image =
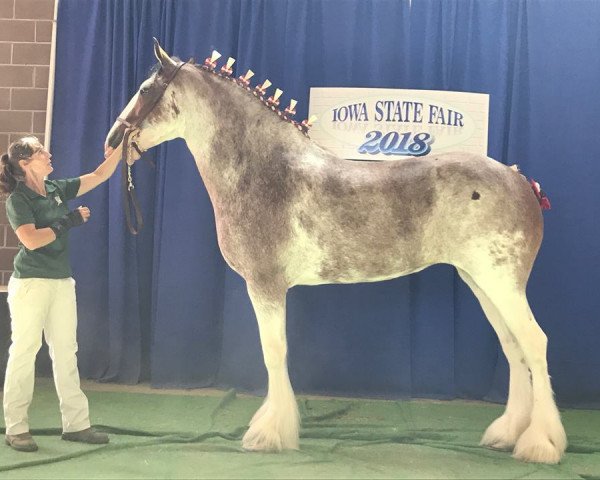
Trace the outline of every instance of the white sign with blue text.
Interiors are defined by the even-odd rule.
[[[433,152],[462,151],[487,155],[489,95],[485,94],[460,92],[369,88],[319,88],[310,89],[309,114],[319,117],[310,131],[311,138],[342,158],[372,160],[392,160],[423,156]]]

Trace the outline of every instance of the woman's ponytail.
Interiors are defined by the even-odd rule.
[[[10,158],[8,153],[4,153],[0,159],[0,192],[9,194],[13,191],[16,186],[17,181],[12,174],[12,170],[10,162]]]
[[[19,163],[20,160],[29,159],[40,145],[39,140],[35,137],[30,135],[21,138],[10,145],[7,153],[3,154],[0,159],[0,192],[10,194],[15,189],[17,182],[24,179],[25,174]]]

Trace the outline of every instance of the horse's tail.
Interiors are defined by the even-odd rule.
[[[549,199],[545,193],[541,188],[540,184],[533,179],[530,179],[529,181],[535,194],[542,210],[547,210],[551,209],[551,204]]]
[[[551,209],[551,204],[549,198],[541,188],[540,184],[536,181],[530,177],[529,182],[534,193],[539,203],[542,210],[547,210]],[[510,166],[511,169],[517,172],[522,174],[517,164]],[[522,177],[526,178],[525,176]]]

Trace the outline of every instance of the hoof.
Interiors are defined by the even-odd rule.
[[[242,449],[249,451],[272,452],[279,452],[283,450],[299,450],[298,434],[294,435],[289,434],[285,436],[273,429],[260,428],[256,423],[253,423],[242,439]]]
[[[525,462],[551,464],[558,464],[562,458],[562,454],[549,440],[544,442],[533,445],[521,446],[517,445],[513,453],[513,457],[518,460]]]
[[[299,450],[299,418],[296,405],[295,400],[286,405],[287,408],[275,408],[272,402],[267,400],[256,413],[250,423],[249,428],[242,440],[242,448],[248,451],[275,452],[279,452],[283,450]]]
[[[524,462],[529,462],[549,464],[556,464],[560,462],[567,445],[566,436],[562,427],[552,435],[543,429],[530,427],[523,434],[518,440],[513,453],[513,457]]]
[[[258,452],[268,452],[275,453],[280,452],[286,448],[280,436],[271,432],[264,432],[248,430],[248,431],[244,436],[242,440],[242,448],[247,451]],[[292,445],[291,447],[287,447],[287,449],[294,449]],[[295,448],[298,449],[297,444]]]
[[[486,430],[481,440],[480,445],[497,450],[512,451],[522,433],[527,429],[530,420],[524,418],[519,421],[512,418],[504,414],[493,422]]]

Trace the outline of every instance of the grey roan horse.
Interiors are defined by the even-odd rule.
[[[513,169],[482,155],[449,153],[396,162],[357,162],[340,159],[311,141],[302,131],[237,81],[211,67],[184,64],[168,86],[165,82],[181,64],[170,58],[156,42],[155,53],[161,67],[144,82],[120,116],[124,119],[134,117],[161,88],[165,92],[131,136],[141,151],[180,136],[191,150],[213,205],[220,249],[228,264],[244,278],[257,317],[265,365],[268,372],[268,394],[261,408],[256,412],[242,441],[247,450],[272,451],[298,448],[299,414],[287,370],[286,315],[286,292],[291,286],[379,281],[413,273],[437,263],[452,264],[477,297],[502,346],[510,367],[509,395],[505,412],[488,427],[480,444],[494,448],[513,450],[515,458],[531,462],[558,463],[566,448],[566,437],[554,399],[548,374],[546,356],[547,338],[536,322],[526,299],[526,285],[544,233],[540,205],[526,179]],[[118,120],[107,135],[107,145],[118,146],[126,127]]]

